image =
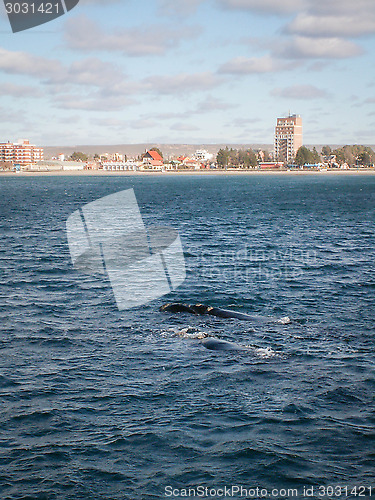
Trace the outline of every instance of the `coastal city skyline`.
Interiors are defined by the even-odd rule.
[[[273,143],[275,117],[298,113],[304,117],[304,144],[374,144],[375,90],[372,56],[375,45],[375,4],[370,0],[351,1],[291,0],[281,3],[275,0],[196,0],[173,2],[168,0],[116,1],[85,0],[66,15],[45,25],[16,34],[12,34],[4,8],[1,4],[0,85],[2,120],[0,127],[1,141],[14,140],[19,137],[28,137],[32,143],[44,146],[84,144],[186,143],[201,144]]]
[[[46,173],[68,171],[72,172],[87,171],[127,172],[152,171],[156,172],[217,170],[258,171],[289,171],[299,169],[316,171],[363,169],[374,171],[375,165],[375,152],[369,145],[346,145],[342,147],[334,148],[327,144],[318,149],[314,146],[311,150],[303,144],[303,121],[301,115],[290,115],[286,117],[277,118],[274,139],[274,147],[251,147],[244,145],[240,147],[216,147],[215,154],[205,149],[196,149],[193,154],[181,152],[188,145],[174,145],[175,148],[182,148],[177,152],[166,154],[157,145],[145,147],[143,151],[133,155],[129,155],[129,146],[123,145],[115,152],[103,151],[103,146],[96,146],[95,153],[87,151],[91,147],[85,146],[66,155],[61,150],[53,155],[49,152],[45,158],[44,149],[30,143],[28,139],[19,140],[15,143],[9,141],[0,143],[0,172],[33,172]]]

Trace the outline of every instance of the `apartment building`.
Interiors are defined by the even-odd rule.
[[[13,143],[9,142],[5,143],[0,143],[0,162],[5,162],[10,163],[14,165],[26,166],[43,160],[44,153],[42,148],[38,148],[34,145],[30,144],[29,140],[21,140],[17,143]]]
[[[293,161],[299,148],[303,145],[302,117],[299,115],[294,114],[287,117],[277,119],[277,124],[275,130],[275,139],[274,150],[275,160],[285,162],[287,163]]]

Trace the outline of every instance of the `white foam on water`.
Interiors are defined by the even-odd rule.
[[[173,327],[169,328],[165,331],[161,332],[162,336],[170,336],[171,333],[176,336],[178,336],[184,338],[201,339],[209,337],[209,334],[194,327],[186,326],[188,327],[182,328],[184,329]]]
[[[291,323],[291,319],[288,316],[280,318],[277,322],[280,324],[284,325],[289,324]]]
[[[268,359],[269,358],[277,357],[278,355],[278,353],[273,350],[273,349],[269,347],[265,348],[255,348],[250,346],[246,346],[251,349],[255,355],[259,357]]]

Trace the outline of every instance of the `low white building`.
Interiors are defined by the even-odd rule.
[[[214,155],[210,153],[209,153],[205,150],[198,150],[194,153],[193,158],[196,160],[200,162],[206,162],[211,161],[214,157]]]
[[[43,160],[36,163],[30,166],[27,170],[34,171],[80,171],[85,169],[86,163],[84,162],[67,161],[53,160]]]
[[[102,162],[102,166],[103,170],[108,171],[136,171],[138,168],[138,164],[133,160],[129,160],[125,162],[121,161],[112,161]]]
[[[64,171],[82,171],[84,170],[86,166],[86,162],[85,162],[66,161],[62,162]]]

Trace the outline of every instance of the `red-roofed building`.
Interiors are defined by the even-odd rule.
[[[151,160],[160,161],[163,163],[163,159],[160,154],[156,151],[152,150],[150,150],[145,153],[144,158]]]
[[[194,158],[192,158],[185,156],[179,156],[176,161],[178,162],[180,168],[193,169],[198,170],[202,168],[202,166],[201,162]]]
[[[161,170],[164,166],[163,158],[162,157],[158,152],[153,150],[149,150],[144,154],[143,159],[143,163],[144,167],[153,168],[151,169]]]

